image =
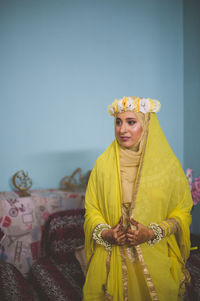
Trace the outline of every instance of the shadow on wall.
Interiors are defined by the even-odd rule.
[[[88,170],[92,169],[98,156],[104,151],[102,150],[76,150],[68,152],[50,152],[31,155],[24,158],[22,169],[26,172],[28,172],[29,177],[34,181],[31,189],[36,189],[59,188],[60,180],[65,176],[71,175],[74,171],[78,167],[82,169],[82,174],[86,174]],[[12,182],[12,178],[9,179],[10,186],[13,191],[14,188]]]

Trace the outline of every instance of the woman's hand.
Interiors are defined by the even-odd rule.
[[[154,231],[136,221],[132,218],[130,218],[130,223],[135,226],[135,230],[129,228],[126,235],[128,243],[132,246],[134,246],[147,242],[148,240],[152,240],[154,237]]]
[[[119,246],[125,245],[126,241],[126,235],[125,231],[123,227],[123,217],[121,217],[120,220],[117,225],[116,225],[112,228],[107,230],[103,230],[101,234],[102,238],[112,244],[121,245]]]

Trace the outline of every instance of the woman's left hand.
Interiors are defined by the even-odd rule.
[[[141,224],[133,219],[134,218],[130,218],[130,223],[135,226],[135,230],[129,228],[126,235],[128,243],[132,246],[134,246],[147,242],[148,240],[152,240],[154,237],[154,233],[152,229],[150,229],[142,224]]]

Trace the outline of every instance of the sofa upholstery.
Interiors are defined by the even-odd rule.
[[[38,301],[37,293],[34,290],[30,283],[23,276],[17,269],[15,266],[9,263],[0,262],[0,300],[3,301]]]
[[[41,245],[41,253],[42,257],[35,263],[33,265],[30,271],[30,281],[37,292],[41,300],[77,301],[82,300],[82,289],[84,282],[84,275],[81,269],[81,267],[75,255],[76,248],[82,246],[84,243],[84,233],[83,229],[84,215],[84,209],[78,210],[68,210],[52,214],[49,218],[43,230]]]

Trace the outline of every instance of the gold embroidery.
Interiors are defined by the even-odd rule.
[[[107,300],[111,300],[112,301],[113,300],[113,296],[111,296],[111,295],[107,293],[106,285],[104,285],[106,284],[102,285],[102,288],[104,292],[105,299]]]
[[[105,283],[102,287],[103,291],[104,291],[104,295],[106,300],[111,300],[112,301],[113,300],[113,296],[112,296],[106,292],[107,288],[106,290],[106,286]]]
[[[137,245],[136,248],[138,255],[139,260],[142,266],[145,278],[146,278],[147,284],[149,288],[152,298],[153,301],[159,301],[155,288],[153,284],[153,282],[146,265],[142,254],[142,251],[139,245]]]
[[[138,260],[138,255],[136,250],[135,247],[131,246],[126,248],[128,258],[129,258],[132,263],[136,263]]]
[[[109,251],[107,256],[106,263],[106,284],[103,284],[102,288],[104,292],[105,298],[109,300],[113,300],[113,296],[111,296],[111,295],[107,293],[107,287],[108,277],[110,270],[110,263],[111,255],[111,251]]]
[[[120,252],[121,256],[122,266],[122,271],[123,293],[123,299],[124,301],[128,301],[128,282],[127,271],[126,258],[125,254],[124,249],[123,247],[119,247]]]
[[[130,203],[123,203],[122,206],[122,211],[123,221],[123,225],[126,231],[128,228],[130,223],[129,222],[129,213]]]
[[[161,221],[163,222],[159,223],[159,226],[164,230],[163,235],[165,237],[169,236],[170,228],[169,223],[168,225],[165,221]]]
[[[113,300],[113,296],[109,295],[110,294],[105,294],[105,296],[107,300],[111,300],[112,301]]]
[[[166,235],[166,229],[167,229],[164,223],[162,222],[160,223],[159,224],[159,225],[162,230],[163,237],[167,236]]]
[[[169,234],[167,235],[174,233],[176,233],[179,229],[179,225],[178,221],[174,218],[169,218],[169,219],[165,221],[169,226],[170,230],[169,229]]]

